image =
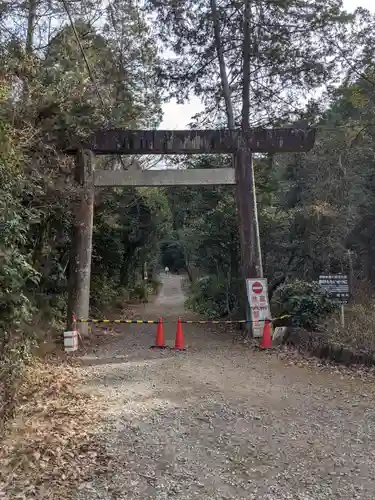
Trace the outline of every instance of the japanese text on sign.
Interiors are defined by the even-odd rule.
[[[251,312],[252,328],[254,337],[262,337],[263,333],[264,325],[266,319],[271,319],[271,315],[268,297],[268,291],[267,280],[262,278],[262,279],[246,279],[246,285],[248,300]]]
[[[349,290],[348,277],[345,275],[321,275],[319,278],[319,283],[321,287],[325,290],[332,299],[337,301],[341,303],[347,303],[349,299]]]

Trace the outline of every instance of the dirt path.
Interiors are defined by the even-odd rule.
[[[111,345],[102,347],[96,356],[83,358],[88,390],[105,397],[109,405],[99,434],[112,458],[106,475],[89,484],[82,485],[76,495],[76,500],[168,499],[191,500],[241,499],[274,500],[374,499],[375,486],[375,437],[374,384],[370,381],[365,382],[356,377],[313,368],[293,366],[273,355],[254,351],[232,343],[231,338],[206,330],[203,325],[188,325],[184,328],[185,340],[189,346],[188,353],[148,350],[155,337],[155,325],[128,325]],[[173,346],[176,317],[182,312],[184,299],[179,276],[165,278],[162,291],[154,303],[139,307],[139,317],[143,314],[152,319],[161,315],[166,318],[166,340]]]

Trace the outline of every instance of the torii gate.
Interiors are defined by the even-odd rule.
[[[237,204],[240,222],[240,235],[243,278],[251,278],[255,272],[252,266],[254,251],[254,244],[251,225],[254,215],[254,201],[252,197],[253,178],[252,163],[252,153],[308,152],[313,146],[315,141],[316,128],[302,128],[252,129],[246,131],[225,129],[217,130],[137,130],[117,129],[97,132],[85,143],[68,147],[65,152],[76,157],[75,180],[80,187],[75,214],[69,272],[68,329],[71,330],[73,313],[78,318],[89,318],[89,310],[94,198],[94,187],[139,186],[168,186],[237,185]],[[143,171],[139,170],[96,171],[94,167],[95,155],[108,155],[111,154],[121,155],[206,154],[234,154],[234,168],[193,169],[181,170],[172,169]],[[81,333],[86,334],[88,325],[84,323],[79,323]]]

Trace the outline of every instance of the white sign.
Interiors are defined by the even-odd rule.
[[[268,292],[267,279],[260,278],[258,279],[247,279],[246,282],[247,296],[251,312],[252,328],[254,337],[262,337],[265,321],[267,319],[271,319],[271,315],[268,297]]]

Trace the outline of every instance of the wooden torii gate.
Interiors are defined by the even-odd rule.
[[[256,272],[250,263],[254,261],[254,246],[252,224],[254,213],[254,202],[252,196],[253,179],[252,164],[252,153],[307,152],[314,146],[316,129],[301,127],[302,128],[252,129],[246,131],[225,129],[217,130],[137,130],[117,129],[97,132],[85,143],[68,147],[65,152],[76,157],[75,181],[79,186],[79,194],[74,211],[75,219],[73,226],[71,253],[69,271],[68,326],[71,330],[73,313],[77,318],[89,318],[89,307],[94,197],[94,187],[139,186],[166,186],[237,185],[236,194],[239,217],[243,278],[250,278]],[[95,170],[95,155],[111,155],[217,154],[234,154],[234,168],[193,169],[181,170],[174,169],[145,171],[139,170]],[[80,322],[79,326],[82,334],[86,334],[88,325]]]

